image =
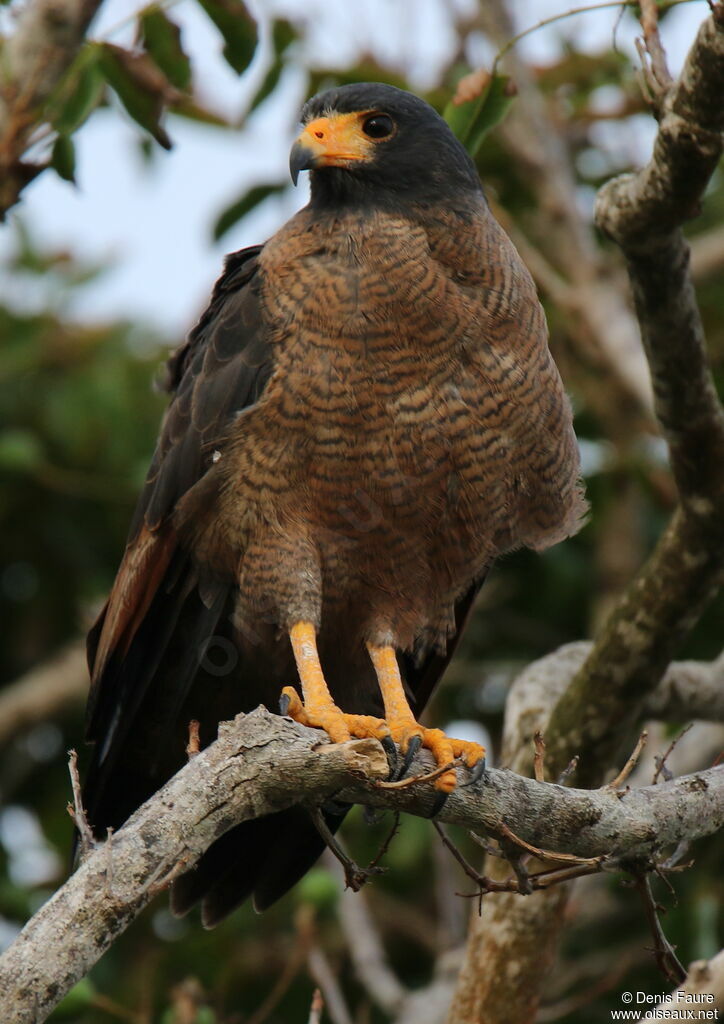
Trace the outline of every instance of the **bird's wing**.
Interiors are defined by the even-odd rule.
[[[224,607],[232,580],[200,579],[173,526],[172,513],[181,497],[213,468],[215,447],[235,413],[257,402],[272,371],[273,356],[260,315],[258,257],[260,245],[230,255],[209,306],[188,339],[169,362],[169,388],[173,394],[131,528],[128,544],[109,599],[87,639],[91,686],[88,708],[87,737],[97,745],[86,794],[93,811],[99,811],[98,801],[106,802],[103,789],[162,662],[169,659],[168,643],[184,629],[187,658],[173,685],[175,692],[167,692],[158,727],[178,712],[199,663],[188,653],[211,635]],[[113,824],[101,813],[96,825]]]

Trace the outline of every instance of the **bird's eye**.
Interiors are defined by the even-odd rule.
[[[381,114],[377,114],[367,118],[362,125],[363,132],[372,139],[381,139],[390,136],[394,130],[394,123],[388,115]]]

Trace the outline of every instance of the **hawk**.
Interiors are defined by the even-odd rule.
[[[442,118],[420,98],[387,85],[356,84],[327,91],[307,102],[290,161],[292,177],[311,171],[310,202],[265,243],[230,255],[207,310],[168,366],[171,397],[116,581],[88,642],[91,681],[87,737],[95,745],[84,796],[89,818],[97,829],[116,828],[183,765],[190,719],[199,721],[202,747],[214,740],[219,722],[264,703],[327,732],[333,742],[371,734],[409,756],[422,744],[442,766],[459,757],[474,771],[483,765],[483,748],[418,724],[419,716],[450,659],[476,594],[495,557],[520,546],[543,549],[578,530],[584,510],[571,410],[547,344],[546,322],[531,277],[489,209],[474,164]],[[302,807],[234,826],[173,886],[172,907],[179,914],[202,902],[202,921],[211,927],[250,895],[259,910],[271,905],[307,871],[324,844]],[[455,769],[434,782],[442,794],[456,786]],[[342,816],[329,808],[326,821],[335,829]]]

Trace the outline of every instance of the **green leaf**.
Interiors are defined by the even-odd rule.
[[[59,176],[65,180],[75,184],[75,168],[76,164],[74,143],[68,135],[60,134],[56,139],[53,147],[50,161],[50,165],[57,172]]]
[[[150,7],[145,10],[140,19],[144,47],[172,84],[182,90],[188,90],[192,76],[191,61],[181,46],[181,32],[179,26],[169,19],[160,7]]]
[[[269,196],[283,192],[287,184],[278,184],[257,186],[246,192],[237,200],[223,211],[216,220],[213,229],[213,240],[218,240],[232,227],[256,206]]]
[[[509,76],[495,74],[489,77],[488,81],[481,87],[478,95],[461,103],[450,102],[446,107],[443,115],[446,121],[472,157],[476,155],[485,137],[505,116],[515,96],[515,88]]]
[[[219,30],[226,44],[223,51],[225,58],[232,68],[239,74],[247,68],[253,58],[258,40],[258,33],[256,23],[240,0],[199,0],[201,6]]]
[[[171,141],[160,122],[165,103],[177,94],[171,90],[170,84],[160,69],[156,67],[146,54],[134,54],[110,43],[103,43],[100,49],[100,65],[107,82],[114,90],[131,117],[142,127],[152,135],[163,148],[171,149]]]
[[[285,53],[291,44],[297,37],[296,31],[290,22],[285,19],[278,19],[274,21],[272,32],[272,42],[275,56],[273,62],[252,101],[248,110],[253,110],[259,105],[270,95],[278,83],[284,66]]]
[[[52,118],[53,125],[61,134],[70,135],[79,128],[102,101],[105,88],[105,82],[99,66],[99,48],[93,44],[87,44],[60,91],[62,98],[60,107]]]

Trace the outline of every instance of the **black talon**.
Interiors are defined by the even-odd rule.
[[[392,737],[388,734],[382,738],[380,742],[386,754],[390,769],[389,778],[392,779],[394,778],[398,763],[398,757],[397,748]]]
[[[416,755],[422,746],[422,737],[418,736],[413,736],[409,743],[407,750],[405,753],[403,762],[401,767],[396,774],[395,781],[405,777]]]
[[[290,704],[290,695],[283,693],[280,698],[279,703],[280,714],[283,716],[286,716],[288,712]]]
[[[449,794],[441,791],[438,791],[436,799],[431,812],[428,816],[431,819],[436,817],[436,815],[440,813],[448,799]]]
[[[470,770],[470,777],[468,781],[463,784],[462,788],[466,788],[477,784],[484,778],[487,766],[485,757],[482,757]]]

